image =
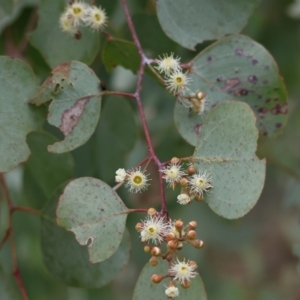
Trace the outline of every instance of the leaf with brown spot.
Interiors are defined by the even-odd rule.
[[[191,70],[190,75],[193,80],[189,87],[194,92],[200,91],[205,93],[207,97],[207,102],[206,111],[201,115],[190,112],[177,101],[174,112],[175,116],[175,122],[179,132],[186,141],[195,146],[198,140],[199,132],[197,129],[203,122],[208,112],[219,103],[230,100],[243,101],[250,105],[257,117],[257,126],[260,133],[272,137],[280,133],[287,120],[287,95],[285,86],[283,80],[278,72],[278,68],[274,60],[264,47],[247,37],[240,35],[233,35],[225,38],[213,44],[198,55],[191,62]],[[283,125],[279,128],[276,124],[281,123]]]
[[[100,81],[91,69],[83,63],[75,61],[61,64],[54,69],[42,85],[35,97],[30,100],[30,102],[39,105],[52,100],[49,109],[48,119],[49,123],[59,128],[64,135],[65,139],[47,147],[50,152],[59,153],[70,151],[80,146],[86,142],[94,132],[97,125],[100,114],[101,105],[101,101],[99,85]]]

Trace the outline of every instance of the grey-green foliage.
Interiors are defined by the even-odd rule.
[[[125,229],[125,223],[128,213],[124,213],[127,209],[122,201],[114,190],[110,188],[107,184],[97,179],[87,177],[83,177],[72,181],[67,185],[59,200],[57,211],[57,224],[62,227],[70,231],[74,232],[77,240],[80,244],[88,246],[89,256],[92,263],[100,262],[108,258],[114,254],[122,240]]]
[[[184,139],[195,146],[204,119],[209,110],[218,103],[230,100],[236,100],[248,103],[254,111],[257,118],[257,126],[261,134],[265,136],[274,136],[280,133],[287,120],[287,94],[283,80],[278,72],[278,68],[274,60],[270,55],[265,48],[249,38],[241,35],[233,35],[225,38],[211,45],[194,58],[191,62],[191,66],[190,75],[193,80],[190,87],[193,92],[203,91],[206,96],[206,111],[200,115],[194,114],[190,112],[177,101],[175,111],[175,120],[177,128]]]
[[[64,135],[65,139],[52,145],[49,145],[48,150],[55,153],[61,153],[73,150],[87,141],[95,130],[99,119],[101,106],[101,97],[100,81],[93,71],[86,65],[80,62],[72,61],[73,62],[61,64],[54,69],[51,74],[41,86],[35,96],[29,102],[39,106],[49,101],[52,101],[49,107],[48,119],[49,123],[59,128]]]
[[[253,113],[248,105],[240,102],[226,102],[216,106],[206,118],[201,130],[194,154],[193,155],[194,165],[198,171],[206,171],[211,174],[213,187],[205,196],[206,201],[211,208],[218,214],[224,217],[231,219],[242,217],[254,206],[258,199],[263,188],[265,175],[265,161],[257,158],[255,154],[257,145],[258,131],[255,125],[255,118]]]
[[[260,1],[261,0],[246,0],[242,1],[228,0],[225,2],[221,0],[212,0],[208,1],[204,0],[178,0],[174,2],[173,0],[157,0],[157,12],[160,24],[167,35],[182,46],[193,50],[197,44],[207,40],[213,40],[218,39],[228,34],[238,33],[245,25],[249,17]]]
[[[136,284],[132,300],[163,300],[167,299],[165,292],[166,288],[169,284],[170,279],[168,277],[158,284],[153,283],[151,280],[152,275],[157,274],[164,275],[168,273],[169,267],[169,263],[165,260],[159,259],[158,265],[154,267],[148,263],[145,266],[142,271]],[[182,288],[176,281],[174,281],[175,285],[179,290],[179,295],[178,299],[187,300],[207,300],[207,297],[203,282],[199,274],[195,278],[191,279],[191,284],[190,288],[186,289]]]
[[[26,136],[30,131],[39,130],[43,123],[43,110],[39,110],[27,103],[28,99],[36,93],[38,88],[37,82],[34,74],[28,65],[18,60],[14,60],[7,57],[0,57],[0,90],[1,88],[0,99],[1,106],[0,113],[0,125],[1,129],[0,134],[0,149],[1,153],[0,168],[0,172],[6,172],[11,170],[21,163],[27,160],[30,153],[29,149],[26,143]]]

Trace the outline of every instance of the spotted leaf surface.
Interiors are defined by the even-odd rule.
[[[26,143],[26,136],[29,132],[41,129],[44,119],[44,115],[43,110],[28,104],[27,101],[37,92],[38,86],[36,78],[31,69],[24,63],[20,61],[6,57],[0,57],[0,117],[0,149],[1,153],[0,166],[0,172],[6,172],[13,169],[22,162],[26,161],[30,153],[29,147]]]
[[[260,0],[246,0],[242,1],[230,0],[225,1],[219,0],[175,0],[157,0],[157,15],[162,28],[167,35],[182,46],[193,50],[197,44],[207,40],[211,40],[218,39],[228,34],[238,33],[246,24],[247,20],[250,16]]]
[[[112,256],[117,250],[122,240],[124,233],[127,214],[123,212],[127,209],[115,191],[114,191],[106,184],[100,180],[88,177],[84,177],[72,181],[67,185],[59,200],[56,214],[57,218],[57,224],[74,233],[79,244],[88,246],[89,257],[92,263],[100,262]]]
[[[91,264],[90,262],[87,248],[79,245],[75,238],[73,233],[69,232],[55,224],[55,211],[59,194],[59,190],[43,211],[43,215],[41,227],[41,245],[44,262],[49,272],[58,279],[71,286],[90,288],[99,288],[105,285],[114,278],[126,265],[129,258],[130,246],[131,248],[129,233],[126,231],[120,245],[115,253],[109,258],[101,263]]]
[[[236,100],[248,103],[255,113],[257,120],[256,124],[261,134],[265,136],[273,136],[277,135],[285,124],[287,119],[287,96],[284,83],[278,72],[277,65],[269,53],[260,45],[249,38],[241,35],[235,35],[223,39],[207,48],[191,61],[191,76],[193,80],[190,87],[193,92],[201,91],[206,94],[207,104],[206,112],[201,115],[194,114],[177,102],[175,108],[175,123],[180,133],[186,141],[193,145],[196,145],[203,121],[206,115],[212,107],[221,102],[229,100]]]
[[[154,267],[147,263],[143,269],[136,284],[135,290],[134,291],[133,300],[144,300],[146,295],[147,300],[166,300],[167,298],[165,294],[166,286],[170,285],[169,284],[170,280],[169,278],[164,279],[160,284],[156,284],[151,281],[152,274],[168,274],[169,265],[167,261],[160,259],[158,265]],[[190,288],[186,289],[182,288],[179,284],[176,284],[176,280],[174,283],[179,290],[179,294],[178,299],[187,300],[195,299],[200,300],[207,300],[207,297],[204,285],[200,276],[198,274],[196,277],[191,279],[191,284]]]
[[[36,96],[29,101],[39,106],[48,101],[52,100],[49,109],[48,119],[49,123],[57,127],[64,134],[65,139],[47,147],[50,152],[60,153],[70,151],[78,147],[86,142],[94,132],[99,119],[101,106],[101,97],[98,95],[102,92],[99,88],[100,81],[91,69],[83,63],[74,61],[73,62],[60,64],[52,72],[51,76],[47,78],[40,88]]]
[[[220,216],[230,219],[234,219],[244,216],[256,203],[261,193],[264,184],[265,172],[265,160],[259,160],[255,155],[258,137],[258,133],[255,123],[255,117],[249,106],[244,103],[231,101],[217,105],[206,118],[201,131],[193,157],[195,162],[194,165],[197,171],[208,171],[212,177],[212,188],[204,197],[210,208]]]

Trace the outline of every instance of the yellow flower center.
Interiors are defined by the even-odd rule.
[[[175,80],[178,84],[181,84],[183,81],[182,77],[176,77]]]
[[[80,9],[82,8],[76,7],[73,8],[73,12],[76,16],[77,15],[81,14],[82,10]]]
[[[98,23],[101,19],[101,18],[100,14],[96,13],[94,16],[97,22],[98,20]]]
[[[136,176],[133,178],[133,182],[136,184],[141,184],[143,180],[141,176]]]
[[[185,275],[186,274],[190,271],[189,270],[187,266],[181,266],[180,271],[181,273]]]
[[[148,227],[148,233],[150,234],[154,234],[158,231],[157,230],[156,226],[152,226],[154,225]]]

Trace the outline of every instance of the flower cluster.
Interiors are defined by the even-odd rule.
[[[102,30],[106,25],[107,21],[107,17],[105,11],[101,7],[91,6],[84,2],[78,1],[71,1],[67,7],[65,11],[60,18],[60,26],[63,31],[69,33],[73,35],[78,34],[80,26],[88,26],[95,30]]]
[[[136,193],[147,189],[148,185],[149,185],[147,175],[142,171],[140,167],[137,169],[126,171],[124,170],[126,169],[119,168],[116,172],[115,180],[117,183],[121,183],[126,182],[126,187],[128,187],[130,192]]]
[[[168,277],[171,279],[168,287],[166,287],[165,293],[168,298],[174,298],[179,296],[179,289],[173,284],[176,282],[185,288],[188,288],[191,284],[191,279],[197,275],[197,264],[193,261],[179,260],[177,252],[183,248],[183,243],[189,244],[198,249],[202,248],[204,244],[202,240],[196,238],[196,233],[197,223],[194,221],[189,222],[187,226],[180,220],[172,221],[166,217],[162,217],[154,208],[150,208],[146,219],[136,224],[136,229],[140,234],[141,241],[145,244],[144,248],[145,252],[152,254],[149,262],[152,266],[156,266],[159,262],[159,258],[168,260],[170,264],[167,275],[155,274],[151,277],[152,282],[159,283],[164,279]],[[164,254],[161,245],[166,242],[166,249]]]
[[[199,170],[197,174],[195,169],[192,165],[188,167],[186,171],[183,170],[183,165],[180,164],[178,158],[173,158],[168,166],[164,167],[159,171],[164,174],[163,177],[169,185],[174,189],[179,184],[181,187],[181,193],[177,197],[177,202],[182,205],[190,204],[193,199],[195,198],[200,201],[204,199],[204,193],[207,193],[212,187],[212,177],[209,172],[204,170]]]
[[[164,54],[163,57],[159,57],[157,61],[158,66],[156,66],[156,68],[160,73],[164,73],[165,77],[165,81],[167,89],[175,95],[176,93],[179,97],[184,93],[182,92],[187,91],[189,90],[187,86],[191,82],[191,78],[189,77],[188,77],[187,73],[183,73],[182,69],[180,65],[180,58],[178,57],[174,57],[174,53],[169,54],[171,55]]]

